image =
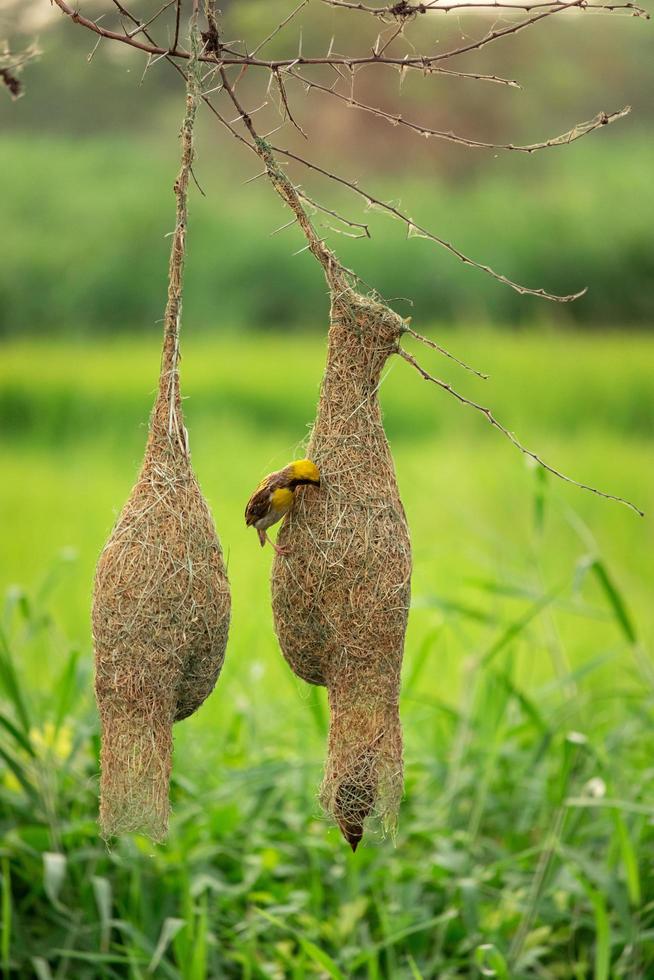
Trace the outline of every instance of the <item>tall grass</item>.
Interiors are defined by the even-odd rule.
[[[171,840],[163,847],[134,836],[106,849],[96,835],[98,729],[92,698],[88,606],[92,564],[139,463],[158,344],[5,345],[0,366],[0,509],[0,586],[5,592],[0,639],[0,965],[6,977],[366,977],[642,978],[654,972],[653,795],[652,791],[651,526],[624,510],[543,480],[488,427],[396,366],[383,384],[383,400],[415,546],[414,594],[401,705],[406,737],[407,788],[397,841],[371,839],[352,856],[320,815],[316,799],[327,723],[324,695],[297,682],[285,666],[274,641],[267,597],[269,559],[242,524],[242,504],[257,477],[295,452],[310,417],[320,371],[318,341],[256,336],[246,341],[187,343],[183,368],[192,452],[227,550],[234,597],[233,630],[223,675],[207,705],[176,730]],[[654,468],[648,452],[652,347],[646,337],[517,336],[463,332],[450,342],[493,376],[485,395],[514,429],[568,469],[636,498],[649,511]],[[483,387],[446,370],[459,384]]]
[[[63,640],[40,600],[15,591],[6,596],[1,644],[0,681],[4,705],[0,720],[2,855],[2,965],[6,976],[145,977],[340,977],[548,976],[643,977],[654,967],[654,890],[651,871],[652,807],[648,734],[653,722],[651,688],[634,678],[606,695],[622,699],[620,726],[604,726],[601,705],[585,683],[604,658],[600,656],[527,692],[515,675],[518,652],[536,650],[530,627],[552,606],[552,596],[540,596],[464,664],[464,694],[451,706],[420,693],[419,676],[433,672],[443,637],[410,651],[403,711],[410,731],[407,794],[398,841],[372,842],[359,857],[349,856],[316,816],[316,735],[323,735],[323,718],[305,703],[298,718],[303,730],[294,752],[262,740],[250,705],[215,694],[214,732],[195,732],[206,744],[188,752],[188,737],[178,739],[170,844],[156,848],[141,838],[128,839],[107,851],[98,839],[96,823],[97,721],[90,704],[88,660]],[[37,650],[59,652],[58,681],[39,695],[27,687],[20,662]],[[450,618],[453,631],[466,628],[463,615]],[[246,655],[236,637],[231,656]]]

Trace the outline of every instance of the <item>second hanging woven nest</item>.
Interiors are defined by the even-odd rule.
[[[212,690],[224,661],[230,614],[230,596],[223,554],[209,510],[192,468],[182,410],[178,370],[183,268],[186,238],[188,184],[193,160],[193,128],[200,93],[197,12],[194,8],[190,26],[191,57],[188,68],[186,106],[181,132],[182,163],[175,185],[176,223],[172,241],[159,389],[151,417],[145,456],[138,478],[101,555],[96,572],[93,603],[93,631],[96,671],[95,685],[101,723],[101,778],[100,823],[103,837],[139,830],[160,841],[167,834],[173,724],[195,712]]]
[[[101,555],[96,574],[93,608],[93,629],[96,657],[96,694],[100,712],[102,732],[100,821],[104,837],[139,829],[158,841],[166,835],[169,806],[168,797],[172,755],[172,725],[195,711],[213,689],[223,663],[230,617],[230,595],[222,552],[213,521],[190,464],[177,389],[172,413],[166,393],[161,391],[153,413],[144,461],[134,488]],[[175,429],[170,430],[170,419],[175,418]]]
[[[398,710],[401,666],[410,597],[411,553],[409,534],[377,398],[382,371],[389,356],[396,351],[404,321],[377,299],[365,297],[340,283],[337,291],[333,289],[327,360],[316,419],[306,452],[321,471],[321,491],[312,493],[297,492],[298,501],[281,530],[279,540],[288,555],[275,557],[272,576],[272,596],[276,630],[284,655],[294,671],[306,681],[327,686],[331,714],[328,754],[321,794],[323,805],[333,815],[346,839],[356,849],[368,817],[376,815],[387,830],[393,828],[403,788],[402,739]]]

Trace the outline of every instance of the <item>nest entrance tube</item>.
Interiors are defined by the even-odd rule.
[[[101,554],[96,573],[93,602],[93,630],[96,670],[95,687],[102,728],[100,825],[103,837],[141,830],[157,842],[167,836],[173,723],[192,714],[211,692],[223,665],[230,615],[230,594],[222,552],[210,512],[192,469],[182,411],[178,368],[183,264],[185,252],[188,183],[193,157],[193,128],[198,97],[197,76],[197,23],[191,22],[192,59],[189,63],[186,111],[181,131],[182,163],[175,185],[177,220],[172,243],[159,388],[150,421],[145,457],[137,481]]]
[[[322,473],[320,493],[298,493],[298,501],[281,530],[279,540],[287,555],[274,558],[272,596],[276,630],[285,657],[296,674],[309,682],[327,686],[330,709],[329,746],[320,798],[325,808],[332,814],[353,851],[358,847],[367,817],[377,816],[386,830],[394,828],[403,788],[402,737],[398,709],[401,665],[410,598],[411,552],[409,535],[378,400],[381,372],[389,356],[396,352],[404,321],[379,301],[356,294],[338,275],[329,275],[332,298],[327,360],[318,409],[307,452]]]

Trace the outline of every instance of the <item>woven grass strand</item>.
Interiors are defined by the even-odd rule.
[[[402,657],[410,597],[411,549],[407,523],[399,495],[391,454],[383,427],[377,391],[386,359],[395,352],[404,325],[400,317],[380,302],[357,294],[339,275],[331,275],[332,299],[327,359],[316,419],[306,451],[321,470],[320,492],[297,491],[298,500],[280,532],[279,540],[288,553],[275,558],[272,577],[272,599],[276,630],[284,656],[296,674],[308,682],[327,686],[330,709],[329,747],[321,791],[322,805],[331,813],[353,850],[359,844],[367,817],[377,816],[385,830],[393,830],[403,789],[402,738],[398,708]]]
[[[136,483],[101,554],[96,573],[93,603],[93,629],[96,669],[95,686],[102,727],[100,826],[103,837],[139,830],[158,842],[167,836],[173,723],[194,713],[213,689],[224,659],[230,616],[230,594],[222,552],[210,512],[192,469],[182,411],[179,377],[179,335],[187,217],[187,192],[193,157],[193,128],[198,99],[197,60],[189,65],[186,110],[181,132],[182,163],[175,185],[177,220],[172,242],[160,377],[143,463]],[[198,51],[196,18],[191,23],[192,50]]]

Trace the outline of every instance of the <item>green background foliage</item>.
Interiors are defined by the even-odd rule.
[[[573,304],[554,305],[501,288],[482,273],[465,267],[431,242],[407,237],[401,223],[351,204],[346,195],[326,195],[329,203],[354,219],[370,223],[372,239],[330,238],[345,262],[389,298],[404,315],[444,323],[477,321],[522,324],[544,319],[595,326],[650,325],[654,303],[654,244],[652,228],[654,151],[651,138],[621,143],[619,129],[629,123],[619,123],[570,147],[548,150],[548,158],[495,161],[487,174],[471,174],[463,183],[451,185],[442,174],[428,179],[404,175],[399,182],[403,207],[425,226],[516,281],[566,294],[587,286],[588,294]],[[95,139],[73,146],[60,140],[15,136],[0,145],[0,167],[12,192],[2,200],[4,257],[0,266],[0,332],[8,336],[20,333],[104,333],[144,331],[161,315],[173,203],[174,143],[162,154],[156,145],[133,145],[127,138]],[[309,252],[295,253],[304,246],[296,227],[271,236],[289,217],[263,181],[244,185],[242,171],[214,164],[209,146],[194,169],[208,199],[196,195],[190,221],[185,313],[196,329],[276,327],[322,331],[328,306],[323,280]],[[383,174],[372,183],[382,199],[397,199],[398,184]],[[318,227],[328,233],[335,221],[318,217]],[[248,177],[258,172],[257,164],[247,160]]]
[[[380,392],[413,539],[415,571],[401,705],[406,741],[406,789],[396,841],[371,834],[353,856],[321,814],[316,798],[328,724],[325,697],[290,674],[274,637],[267,590],[271,555],[243,525],[244,502],[261,476],[302,452],[321,378],[329,297],[296,228],[270,235],[289,218],[258,174],[258,164],[201,117],[195,173],[207,197],[192,190],[182,336],[182,380],[193,459],[228,558],[235,607],[226,663],[215,692],[197,714],[176,728],[170,842],[159,847],[136,835],[106,848],[97,835],[98,721],[93,699],[89,608],[94,564],[138,469],[157,375],[182,97],[163,63],[144,76],[141,57],[102,45],[87,63],[93,40],[55,14],[37,24],[38,5],[0,0],[0,29],[16,48],[39,32],[43,57],[25,73],[26,97],[11,104],[0,91],[0,591],[0,964],[4,978],[367,978],[643,978],[654,975],[653,613],[654,399],[651,56],[647,24],[574,15],[462,66],[518,77],[525,91],[430,78],[405,81],[401,101],[397,76],[362,81],[362,94],[432,125],[503,142],[532,142],[630,102],[636,111],[627,119],[566,148],[521,157],[428,143],[377,120],[300,95],[301,117],[314,125],[309,155],[393,199],[443,237],[516,279],[559,292],[591,287],[575,306],[553,306],[498,286],[376,212],[369,212],[298,171],[309,193],[370,224],[373,238],[354,241],[324,229],[346,262],[388,297],[422,330],[492,376],[483,383],[431,351],[416,351],[425,366],[492,410],[529,446],[574,477],[636,500],[647,518],[543,476],[482,419],[394,359]],[[290,6],[275,2],[224,4],[232,36],[263,36]],[[433,43],[455,41],[488,23],[448,15],[447,22],[414,23]],[[305,49],[318,49],[338,21],[325,5],[311,4],[303,25]],[[338,38],[343,49],[363,43],[355,15]],[[242,95],[255,106],[255,78],[247,76]],[[298,147],[287,127],[278,139]]]
[[[487,72],[518,80],[523,89],[451,78],[365,70],[356,75],[356,93],[362,100],[437,129],[498,143],[531,144],[568,131],[581,121],[631,105],[631,115],[578,141],[531,155],[463,147],[423,137],[288,81],[289,98],[312,139],[307,143],[288,124],[273,139],[370,190],[376,197],[399,202],[415,219],[474,258],[527,285],[566,294],[588,286],[587,296],[564,307],[520,296],[465,267],[433,243],[405,236],[406,227],[376,211],[366,211],[361,200],[295,164],[288,171],[315,198],[357,221],[369,221],[372,239],[352,239],[334,232],[335,221],[318,215],[318,226],[338,252],[369,283],[424,322],[526,324],[545,321],[649,329],[654,312],[652,145],[654,66],[649,25],[638,18],[571,13],[456,61],[458,70]],[[0,335],[145,331],[162,314],[165,277],[182,94],[179,78],[164,61],[145,71],[142,53],[102,41],[87,61],[97,39],[45,4],[0,0],[0,27],[16,50],[33,38],[38,26],[42,57],[24,71],[26,96],[16,102],[0,99],[0,166],[6,190],[0,201]],[[244,183],[260,173],[260,163],[205,112],[199,114],[196,176],[207,197],[192,200],[185,310],[195,331],[232,327],[322,330],[326,306],[323,281],[303,245],[296,228],[271,236],[289,217],[263,180]],[[293,52],[301,29],[305,52],[325,52],[332,34],[338,52],[367,51],[381,25],[313,0],[290,30],[266,50],[273,57]],[[450,14],[418,18],[406,27],[408,39],[422,50],[451,47],[488,29],[488,18]],[[289,12],[287,0],[224,5],[225,33],[232,38],[261,38]],[[254,114],[261,133],[280,125],[263,74],[252,69],[239,84],[246,105],[265,107]],[[106,26],[121,27],[107,0],[86,0],[88,10],[103,15]],[[156,0],[142,0],[138,13],[145,18],[157,9]],[[317,70],[311,77],[332,86],[334,73]],[[230,119],[233,109],[217,101]]]

